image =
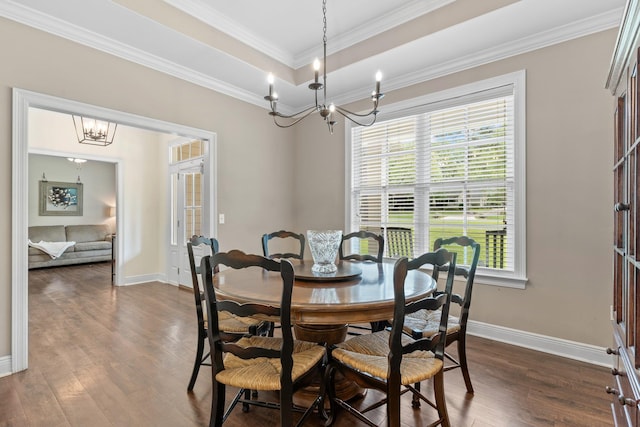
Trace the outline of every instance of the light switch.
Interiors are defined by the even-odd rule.
[[[219,224],[224,224],[225,222],[225,215],[221,213],[220,215],[219,213]]]

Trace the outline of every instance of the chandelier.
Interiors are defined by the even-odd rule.
[[[117,126],[117,124],[101,120],[72,115],[77,138],[79,143],[86,144],[104,146],[110,145],[113,141],[113,140]]]
[[[330,132],[333,133],[333,127],[336,122],[335,117],[337,113],[354,123],[360,126],[370,126],[374,124],[377,117],[379,100],[385,95],[380,92],[380,84],[382,76],[380,71],[377,72],[375,78],[375,89],[370,96],[373,103],[372,109],[367,113],[355,113],[332,103],[327,104],[327,74],[326,67],[327,45],[326,4],[326,0],[323,0],[323,5],[322,9],[323,15],[323,71],[322,82],[319,82],[320,61],[316,58],[313,63],[314,73],[314,82],[309,84],[308,88],[314,91],[315,101],[314,105],[306,109],[290,115],[283,114],[277,111],[277,106],[278,96],[274,89],[274,76],[270,73],[268,76],[268,85],[269,83],[268,95],[263,98],[270,103],[271,110],[268,114],[273,116],[274,122],[278,127],[285,128],[291,127],[315,112],[319,112],[320,116],[324,119],[328,126]],[[319,103],[319,99],[318,92],[323,90],[322,103]],[[279,118],[284,120],[279,122]]]

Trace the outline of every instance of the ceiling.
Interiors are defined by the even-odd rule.
[[[267,74],[274,71],[282,112],[293,112],[311,104],[312,96],[307,86],[313,75],[310,64],[316,56],[322,58],[322,0],[237,0],[233,1],[205,0],[0,0],[0,16],[14,20],[266,108]],[[618,26],[624,12],[625,0],[441,0],[327,0],[328,75],[327,94],[331,101],[342,104],[367,98],[374,87],[374,74],[379,70],[383,72],[382,93],[504,58]]]

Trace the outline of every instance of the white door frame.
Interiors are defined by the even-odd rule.
[[[184,259],[187,255],[186,243],[180,239],[184,234],[184,184],[183,178],[185,174],[199,171],[202,176],[201,198],[202,196],[202,214],[201,233],[205,236],[215,236],[212,231],[212,224],[207,221],[209,208],[205,197],[208,193],[207,176],[205,171],[203,165],[210,161],[210,153],[209,144],[205,142],[205,147],[204,154],[201,158],[175,163],[169,165],[169,180],[173,174],[178,175],[180,181],[177,211],[180,216],[179,220],[181,225],[177,231],[177,240],[174,248],[170,238],[169,244],[170,248],[169,253],[169,257],[174,256],[170,253],[175,249],[175,255],[174,259],[169,259],[167,264],[170,269],[175,266],[179,269],[179,273],[175,275],[175,280],[172,280],[171,272],[167,271],[169,283],[180,285],[192,286],[190,275],[186,283],[181,282],[184,264]],[[175,227],[175,217],[171,226]],[[169,208],[171,210],[175,207],[171,205]],[[169,182],[169,189],[173,183]],[[168,203],[173,204],[171,198]]]
[[[214,220],[217,214],[215,167],[216,157],[216,134],[212,132],[105,108],[21,89],[13,88],[12,124],[12,252],[11,281],[12,285],[11,318],[11,368],[13,374],[28,368],[28,260],[27,256],[28,226],[28,132],[29,108],[37,108],[69,114],[79,114],[106,120],[133,127],[196,138],[210,141],[210,163],[203,166],[209,171],[208,189],[207,193],[211,198],[210,202],[211,208],[208,222],[212,235],[216,234],[216,224]],[[126,218],[122,217],[123,206],[121,198],[123,193],[122,168],[118,168],[117,177],[117,234],[122,235]],[[116,267],[116,277],[121,279],[122,260],[124,256],[118,256]],[[125,249],[122,239],[117,239],[117,253],[124,255]]]

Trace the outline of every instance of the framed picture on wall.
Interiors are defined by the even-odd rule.
[[[48,181],[39,181],[39,216],[83,216],[83,183],[72,183]]]

